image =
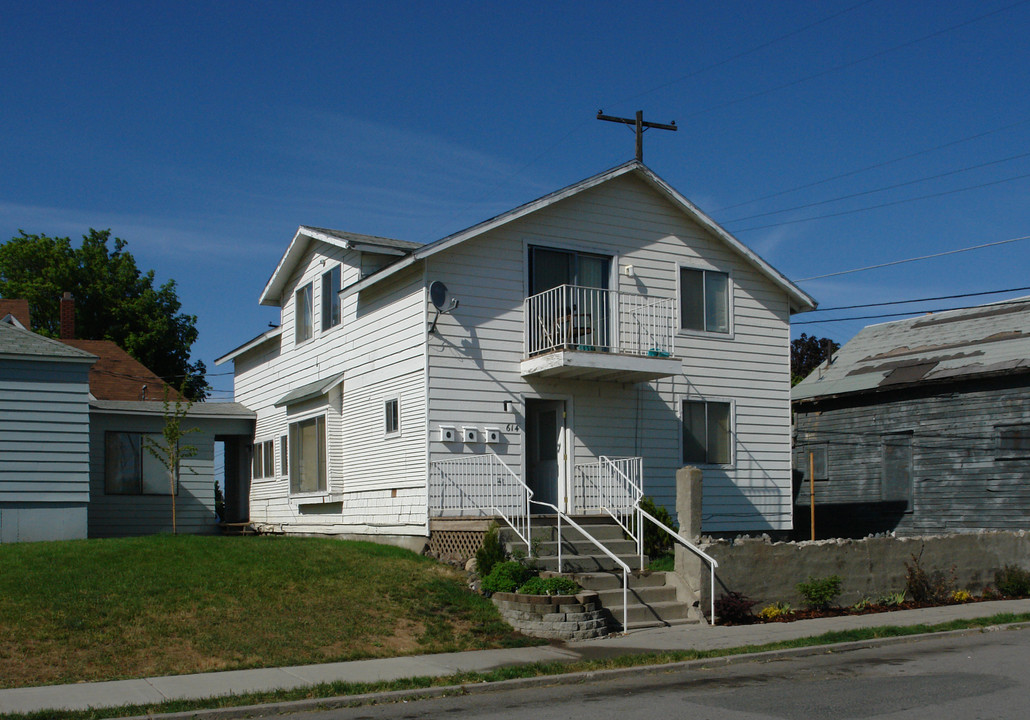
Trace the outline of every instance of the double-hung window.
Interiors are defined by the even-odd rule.
[[[105,495],[172,495],[172,483],[167,468],[146,447],[147,438],[158,443],[162,440],[160,436],[129,432],[106,432],[105,437]]]
[[[384,429],[386,435],[393,435],[399,433],[400,429],[399,418],[399,398],[392,398],[386,400],[384,404]]]
[[[295,342],[298,344],[310,339],[313,333],[312,311],[312,284],[308,283],[296,291],[295,296]]]
[[[730,323],[729,274],[721,272],[688,268],[680,268],[680,329],[718,333],[730,333]]]
[[[275,476],[274,441],[269,440],[253,444],[252,457],[252,478],[256,479],[269,478]]]
[[[341,320],[341,306],[339,293],[341,288],[341,266],[337,265],[323,274],[321,281],[321,331],[324,332],[340,324]]]
[[[325,416],[319,416],[291,424],[289,428],[289,449],[290,453],[289,470],[291,494],[304,493],[324,492],[326,488],[326,429]]]
[[[732,460],[731,402],[697,401],[687,400],[682,403],[683,462],[689,464],[730,464]]]

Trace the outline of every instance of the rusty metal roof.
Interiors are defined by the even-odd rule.
[[[1030,372],[1030,296],[978,307],[937,313],[866,327],[838,351],[829,364],[824,363],[792,390],[792,400],[814,399],[845,394],[870,392],[929,382],[963,379],[1009,373]]]

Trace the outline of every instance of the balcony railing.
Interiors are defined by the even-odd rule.
[[[612,353],[667,358],[674,354],[675,308],[674,300],[596,288],[571,285],[562,285],[527,298],[524,302],[524,357],[530,357],[559,350],[570,350]]]

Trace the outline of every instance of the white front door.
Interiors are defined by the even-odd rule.
[[[526,450],[527,484],[534,494],[532,499],[559,507],[564,511],[565,481],[567,458],[565,443],[565,402],[561,400],[539,400],[529,399],[526,403],[526,426],[527,446]],[[537,505],[530,508],[531,513],[543,513],[554,512],[549,508]]]

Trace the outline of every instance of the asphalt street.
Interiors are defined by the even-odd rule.
[[[683,669],[600,677],[573,685],[563,684],[290,715],[297,720],[385,720],[423,718],[573,720],[682,718],[716,720],[856,720],[862,718],[959,718],[973,720],[980,718],[1026,718],[1030,712],[1030,631],[1005,630],[962,636],[935,637],[909,642],[842,652],[830,648],[821,654],[717,667]]]

